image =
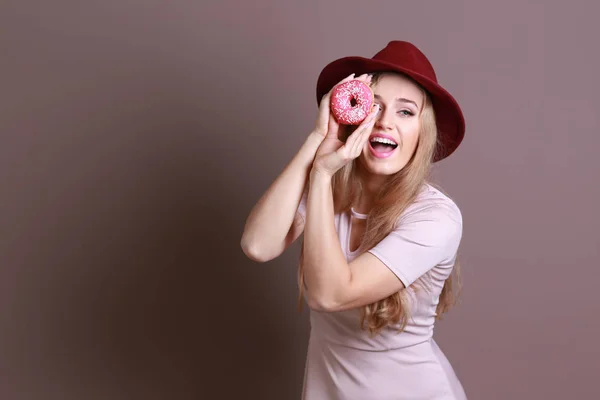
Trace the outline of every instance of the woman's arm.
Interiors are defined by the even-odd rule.
[[[367,252],[348,265],[334,225],[334,209],[332,187],[332,177],[341,167],[359,156],[367,141],[378,111],[376,106],[370,115],[348,138],[345,143],[339,142],[333,133],[324,139],[317,152],[309,177],[309,189],[307,202],[306,219],[304,230],[303,269],[307,303],[311,308],[321,311],[339,311],[372,303],[402,289],[405,285],[378,259]]]
[[[331,91],[321,98],[315,127],[304,143],[300,150],[254,206],[246,221],[241,241],[241,246],[245,254],[250,258],[259,262],[266,262],[279,256],[292,243],[300,236],[304,228],[304,220],[297,212],[309,174],[318,150],[324,141],[331,142],[326,138],[333,134],[337,139],[337,124],[330,113],[329,106],[331,95]],[[338,83],[346,82],[353,78],[353,74]]]
[[[305,229],[303,268],[306,286],[306,299],[310,308],[324,312],[341,311],[373,303],[403,289],[404,285],[388,267],[370,253],[364,253],[351,263],[346,262],[334,224],[334,213],[331,176],[311,170]]]
[[[462,234],[462,220],[459,209],[449,200],[443,203],[437,198],[430,205],[408,215],[399,226],[377,245],[348,263],[343,253],[334,224],[334,215],[331,176],[313,170],[310,174],[310,185],[304,234],[304,249],[303,268],[306,287],[306,297],[308,305],[313,309],[326,312],[333,312],[356,308],[384,299],[408,286],[429,270],[439,265],[448,268],[454,264],[450,261],[455,256]]]
[[[245,254],[250,258],[259,262],[266,262],[279,256],[303,232],[304,220],[296,215],[298,208],[316,152],[324,137],[317,133],[311,133],[298,152],[258,201],[251,211],[246,221],[241,241],[241,246]]]
[[[310,173],[309,180],[310,184],[308,195],[303,250],[303,266],[304,280],[306,284],[307,303],[311,308],[321,310],[328,309],[338,296],[337,292],[350,280],[350,270],[342,250],[334,224],[334,209],[332,189],[332,180],[330,175],[320,173],[313,169]]]

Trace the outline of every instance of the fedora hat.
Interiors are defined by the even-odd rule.
[[[433,161],[440,161],[453,153],[463,140],[465,129],[464,117],[460,107],[454,97],[439,84],[433,67],[425,55],[414,45],[405,41],[390,41],[386,47],[370,58],[354,56],[341,58],[330,63],[321,71],[317,83],[317,102],[320,103],[321,98],[331,90],[339,81],[353,73],[360,75],[365,73],[386,72],[398,72],[407,75],[424,88],[430,96],[436,116],[436,122],[438,130],[438,142]]]

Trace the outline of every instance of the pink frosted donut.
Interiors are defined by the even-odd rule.
[[[330,109],[338,123],[346,125],[359,125],[367,116],[371,110],[374,100],[374,96],[370,86],[359,80],[352,80],[338,85],[332,90]]]

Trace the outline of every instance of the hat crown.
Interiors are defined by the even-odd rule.
[[[427,58],[416,46],[409,42],[403,41],[390,41],[387,46],[374,55],[372,59],[387,62],[412,71],[424,76],[436,82],[437,84],[437,77],[433,67]]]

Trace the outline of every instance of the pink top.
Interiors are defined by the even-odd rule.
[[[426,184],[414,203],[407,208],[400,218],[395,229],[369,252],[381,260],[404,284],[410,292],[412,317],[403,332],[398,334],[394,327],[385,328],[378,336],[372,338],[359,327],[360,309],[331,313],[310,310],[311,330],[302,399],[466,399],[463,389],[450,364],[432,338],[439,296],[445,280],[451,273],[462,234],[462,217],[459,209],[453,201],[431,185]],[[349,262],[359,255],[357,251],[349,252],[349,243],[352,218],[367,218],[352,210],[348,213],[335,215],[335,225],[343,252]],[[298,212],[305,218],[307,192],[299,204]]]

